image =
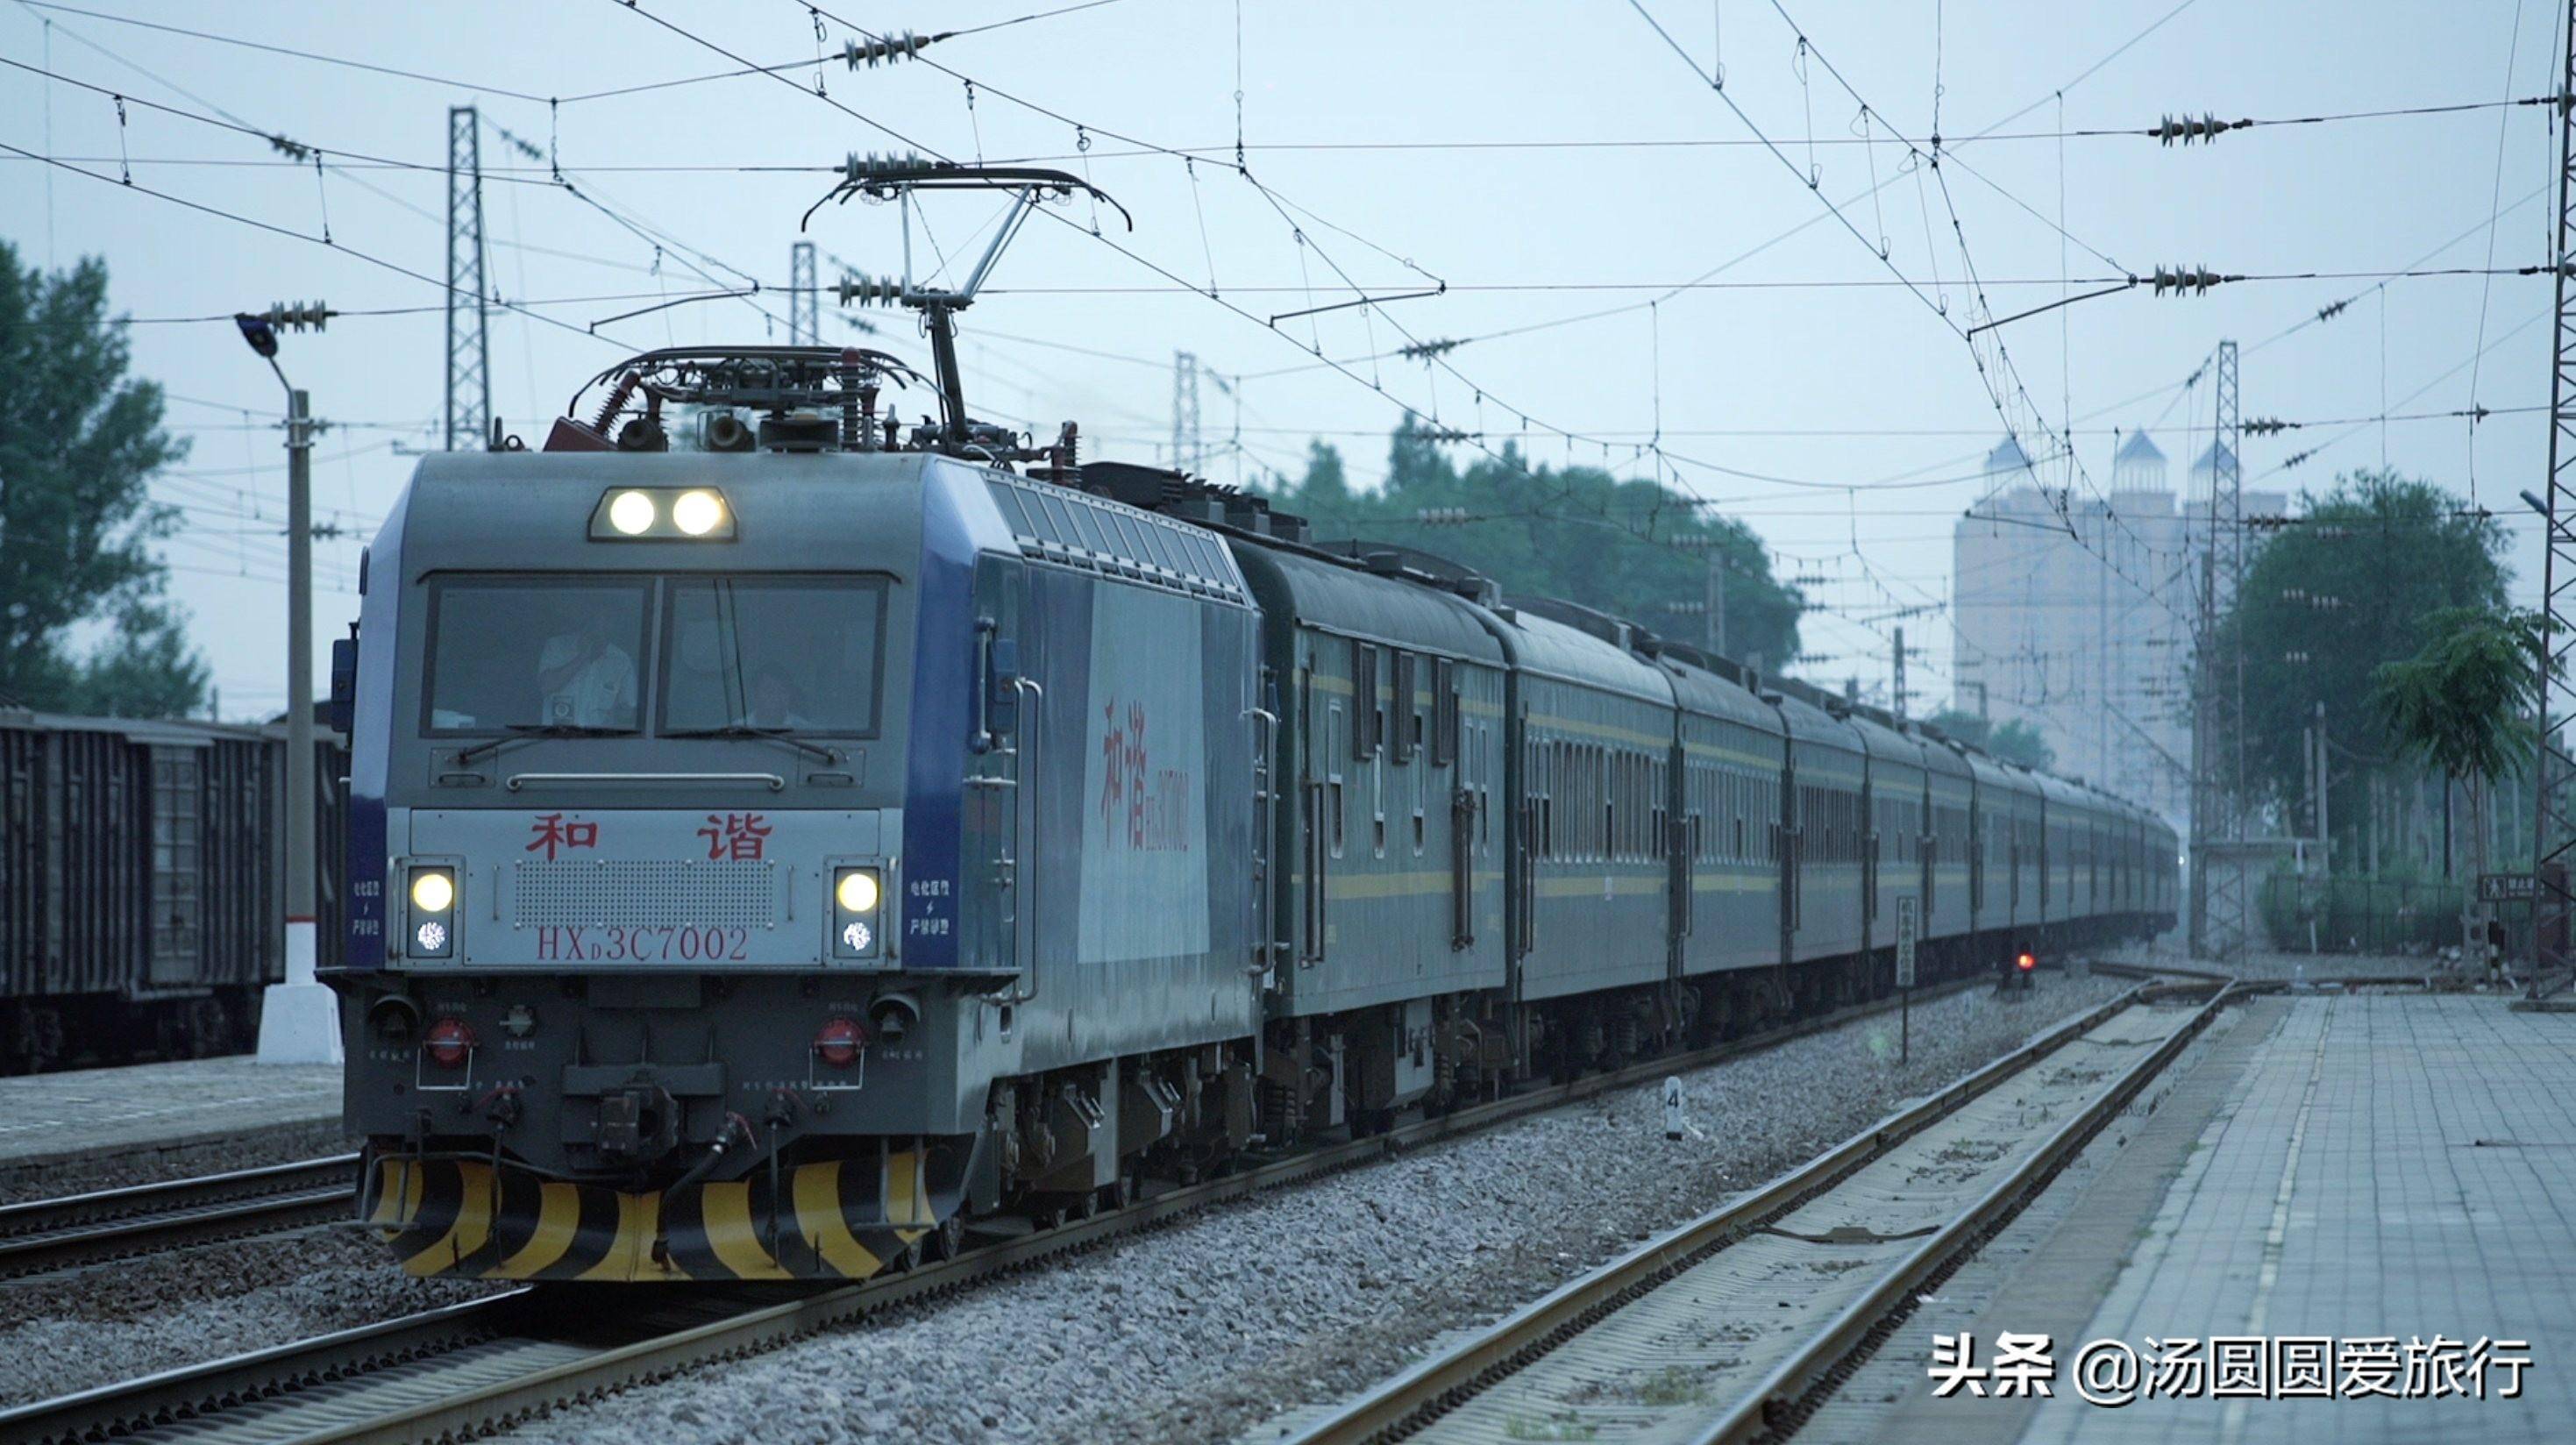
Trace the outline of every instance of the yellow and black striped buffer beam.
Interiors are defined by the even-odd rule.
[[[958,1208],[964,1148],[896,1149],[874,1158],[799,1164],[782,1170],[775,1191],[765,1170],[745,1180],[705,1183],[677,1195],[547,1179],[486,1161],[382,1155],[373,1161],[360,1211],[411,1275],[512,1280],[643,1282],[807,1279],[845,1281],[868,1279]]]

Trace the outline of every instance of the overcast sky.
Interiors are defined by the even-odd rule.
[[[1149,458],[1170,439],[1173,350],[1238,383],[1201,388],[1212,475],[1296,468],[1310,435],[1334,440],[1368,481],[1403,404],[1535,454],[1666,475],[1749,522],[1830,611],[1806,623],[1819,679],[1885,675],[1884,612],[1948,596],[1952,521],[1979,496],[2001,390],[2034,456],[2071,423],[2083,476],[2042,475],[2107,488],[2115,428],[2148,427],[2177,462],[2206,444],[2210,388],[2180,386],[2223,336],[2243,343],[2243,414],[2314,423],[2488,406],[2495,417],[2313,426],[2246,442],[2248,488],[2295,490],[2383,460],[2489,505],[2514,524],[2519,595],[2537,596],[2538,528],[2514,496],[2541,483],[2545,421],[2549,367],[2546,276],[2377,278],[2417,267],[2530,267],[2546,259],[2554,153],[2547,106],[2496,106],[2552,90],[2560,63],[2554,6],[2493,0],[2317,6],[2272,0],[1827,3],[1817,0],[1557,4],[1120,0],[944,40],[917,62],[852,74],[837,60],[842,25],[979,27],[1049,9],[1045,0],[825,8],[830,62],[785,72],[572,99],[815,54],[818,16],[793,0],[376,4],[4,0],[1,18],[0,143],[94,175],[0,151],[0,233],[38,263],[104,255],[140,374],[161,380],[192,455],[153,488],[188,524],[165,551],[230,717],[269,713],[282,701],[283,494],[276,385],[225,324],[181,320],[309,298],[355,314],[285,343],[284,364],[337,427],[318,444],[315,515],[349,534],[317,548],[316,646],[354,617],[357,549],[400,489],[442,406],[446,112],[480,106],[493,289],[490,347],[494,410],[534,445],[576,385],[626,351],[674,343],[783,340],[789,244],[845,152],[904,147],[1081,169],[1135,213],[1133,233],[1082,203],[1030,224],[967,319],[970,406],[1019,423],[1080,419],[1096,454]],[[2004,326],[1981,380],[1960,239],[1994,317],[2160,267],[2364,276],[2247,282],[2180,299],[2126,291]],[[854,204],[815,215],[826,271],[901,269],[893,212]],[[2136,134],[2170,112],[2268,120],[2443,105],[2462,112],[2260,127],[2170,149]],[[984,197],[948,197],[926,219],[939,251],[960,252],[997,211]],[[253,136],[137,103],[143,100],[281,135],[324,153],[321,175]],[[1343,277],[1381,298],[1447,284],[1446,294],[1269,323],[1274,314],[1351,299]],[[592,323],[750,276],[763,294]],[[1947,622],[1910,621],[1938,644],[1913,686],[1947,696]],[[1379,353],[1429,338],[1470,338],[1439,371]],[[907,318],[877,314],[888,349],[927,360]],[[407,77],[224,43],[215,35],[416,73]],[[173,197],[317,239],[299,239],[182,206]],[[1915,160],[1937,127],[1946,153],[1938,175]],[[1238,86],[1251,183],[1234,171]],[[2348,297],[2338,317],[2279,334]]]

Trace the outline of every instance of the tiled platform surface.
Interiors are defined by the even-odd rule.
[[[2520,1397],[2488,1399],[2150,1399],[2112,1410],[2083,1403],[2063,1379],[2022,1438],[2031,1445],[2138,1445],[2142,1442],[2323,1445],[2329,1442],[2563,1442],[2576,1438],[2576,1015],[2513,1013],[2496,997],[2358,995],[2299,998],[2247,1068],[2233,1104],[2219,1110],[2082,1336],[2058,1342],[2061,1368],[2083,1340],[2226,1335],[2418,1336],[2529,1341]]]
[[[261,1066],[247,1056],[0,1078],[0,1168],[62,1158],[126,1152],[338,1119],[341,1109],[341,1069],[336,1066]]]

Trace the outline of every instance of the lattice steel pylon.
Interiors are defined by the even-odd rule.
[[[2210,501],[2198,625],[2198,659],[2193,754],[2194,771],[2191,939],[2193,955],[2232,966],[2241,963],[2253,933],[2253,889],[2245,840],[2244,667],[2242,630],[2222,626],[2243,585],[2245,552],[2239,448],[2238,346],[2233,340],[2222,340],[2217,348]]]
[[[1174,384],[1172,408],[1172,446],[1171,465],[1176,471],[1197,475],[1204,467],[1204,447],[1201,421],[1198,360],[1192,352],[1176,351],[1174,357]]]
[[[2576,94],[2576,33],[2569,33],[2562,63],[2562,87],[2555,104],[2559,112],[2558,217],[2553,236],[2555,326],[2551,378],[2551,421],[2547,453],[2546,517],[2542,605],[2544,631],[2539,651],[2540,737],[2537,764],[2533,871],[2536,876],[2530,990],[2535,998],[2566,982],[2568,918],[2576,901],[2569,888],[2567,855],[2576,845],[2576,765],[2560,734],[2576,711],[2576,686],[2568,675],[2569,653],[2576,648],[2576,600],[2567,595],[2576,584],[2576,485],[2569,472],[2576,463],[2576,307],[2571,307],[2570,270],[2576,263]],[[2576,0],[2570,0],[2567,19],[2576,24]]]
[[[490,395],[485,238],[479,160],[479,114],[473,105],[449,108],[448,225],[444,449],[482,449],[490,445]]]
[[[809,240],[800,240],[792,243],[791,254],[789,327],[791,345],[820,345],[815,243]]]

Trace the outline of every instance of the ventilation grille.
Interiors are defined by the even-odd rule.
[[[756,861],[661,860],[519,861],[515,864],[515,921],[519,926],[576,925],[772,927],[776,921],[777,882],[772,864]]]

